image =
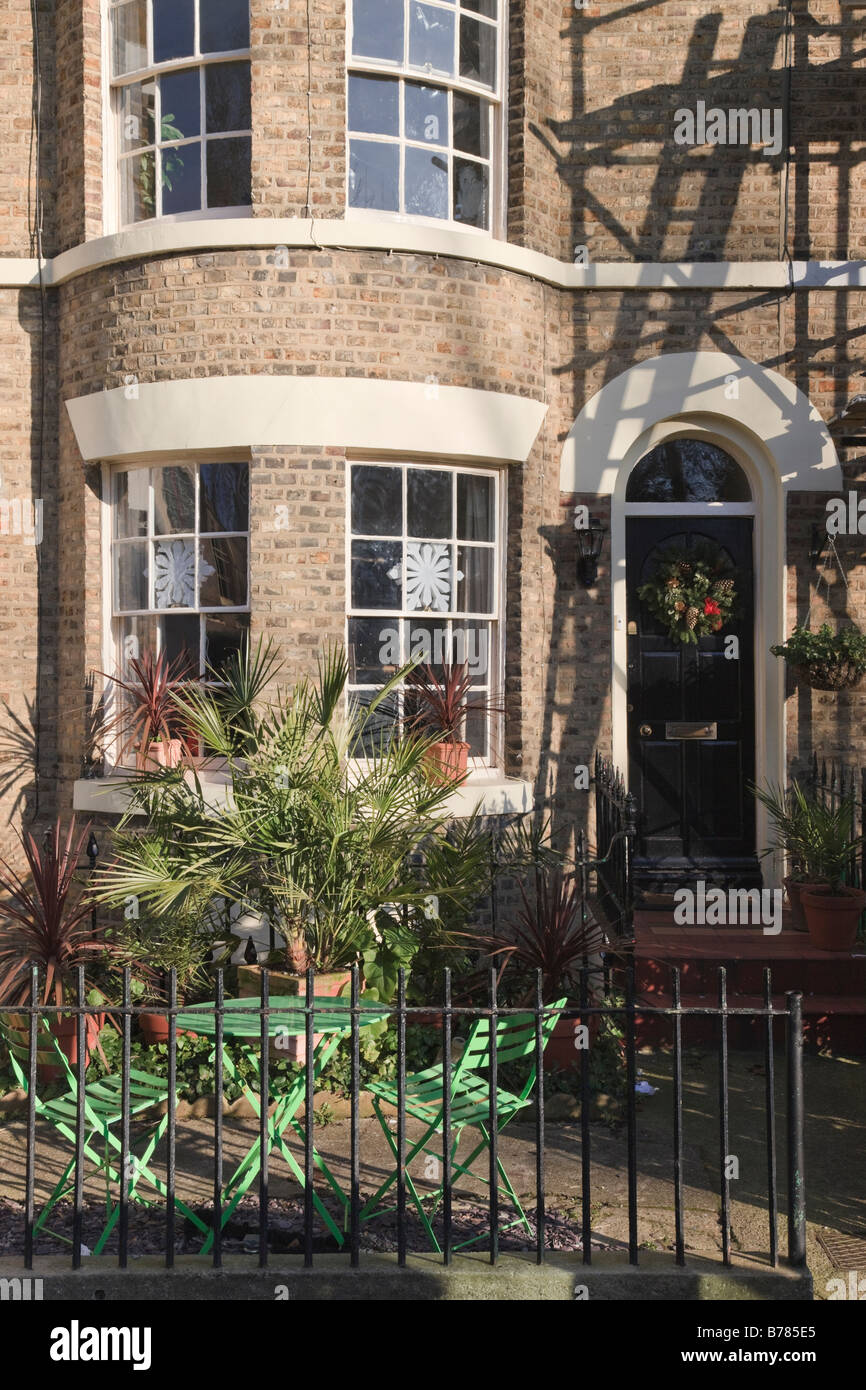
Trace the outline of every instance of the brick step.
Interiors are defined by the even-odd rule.
[[[734,953],[695,957],[684,956],[679,952],[645,955],[639,949],[634,956],[637,993],[655,994],[670,989],[671,968],[679,965],[682,990],[717,997],[719,966],[726,966],[728,995],[762,994],[764,969],[770,967],[774,993],[781,994],[794,990],[810,994],[862,999],[866,996],[866,956],[853,956],[842,953],[824,953],[824,959],[795,955],[770,955],[740,959]]]
[[[807,1043],[855,1055],[866,1054],[866,999],[814,993],[803,996],[804,1035]],[[729,1046],[734,1049],[752,1049],[764,1045],[765,1019],[733,1015],[728,1018]],[[636,1033],[638,1045],[657,1045],[672,1040],[672,1022],[670,1018],[640,1012],[641,996],[637,1000]],[[714,1045],[718,1040],[719,1026],[717,1017],[696,1015],[684,1018],[682,1028],[683,1046]],[[682,1008],[716,1007],[716,993],[687,992],[681,995]],[[763,996],[759,994],[729,995],[729,1007],[740,1009],[759,1009],[763,1007]],[[671,991],[660,991],[642,999],[644,1003],[665,1007],[672,1007]],[[774,1021],[774,1039],[778,1044],[784,1042],[786,1019],[779,1018]],[[784,995],[773,993],[773,1006],[782,1010],[785,1006]]]

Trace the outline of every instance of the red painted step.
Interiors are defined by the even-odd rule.
[[[808,1043],[853,1055],[866,1054],[866,1006],[858,999],[808,994],[803,1001],[804,1036]],[[729,1046],[733,1049],[752,1049],[764,1045],[765,1019],[734,1015],[728,1021]],[[641,1012],[639,997],[636,1018],[636,1037],[639,1046],[672,1042],[671,1018]],[[717,1017],[696,1015],[684,1017],[682,1029],[683,1046],[714,1045],[718,1042],[719,1024]],[[715,1007],[718,1001],[714,994],[682,994],[681,999],[682,1008]],[[730,1008],[763,1009],[763,995],[741,994],[728,1000]],[[661,993],[643,1001],[659,1007],[671,1007],[672,1001],[669,993]],[[785,1036],[785,1018],[777,1018],[774,1023],[774,1039],[781,1044]],[[774,1008],[785,1009],[784,995],[773,995]]]

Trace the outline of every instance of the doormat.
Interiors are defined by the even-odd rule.
[[[818,1242],[830,1259],[834,1267],[840,1269],[857,1269],[866,1268],[866,1235],[847,1236],[834,1232],[827,1232],[818,1234]]]

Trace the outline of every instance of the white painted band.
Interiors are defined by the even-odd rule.
[[[81,455],[88,462],[154,454],[283,445],[317,446],[402,454],[427,454],[459,459],[525,463],[548,408],[544,403],[506,393],[424,383],[333,377],[236,375],[126,386],[69,400],[66,404]]]
[[[487,235],[448,227],[439,228],[393,220],[210,218],[179,222],[150,221],[124,231],[85,242],[44,263],[44,284],[54,287],[76,276],[119,262],[188,253],[255,248],[379,250],[453,258],[495,267],[538,279],[564,290],[659,290],[838,289],[866,287],[866,261],[784,261],[656,262],[600,262],[576,265]],[[0,257],[0,287],[38,285],[38,262],[33,258]]]

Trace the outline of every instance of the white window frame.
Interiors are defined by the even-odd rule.
[[[217,63],[251,61],[251,47],[201,55],[199,48],[199,16],[200,0],[194,0],[194,22],[195,52],[191,55],[158,63],[153,62],[152,0],[146,0],[147,29],[146,34],[148,65],[114,78],[112,74],[112,12],[122,7],[126,0],[103,0],[102,85],[106,130],[103,142],[104,231],[110,233],[153,224],[168,224],[212,218],[252,217],[252,204],[215,208],[202,207],[179,213],[157,214],[137,222],[122,222],[120,165],[150,149],[173,148],[196,143],[201,146],[200,200],[203,204],[206,187],[206,157],[208,142],[235,137],[252,137],[252,130],[226,131],[207,135],[204,130],[182,142],[157,143],[127,154],[122,154],[119,127],[121,120],[117,95],[121,89],[175,71],[196,67],[200,76],[200,109],[204,111],[203,100],[204,69]],[[155,134],[161,127],[161,113],[155,108],[154,116]],[[155,157],[155,188],[160,187],[157,172],[158,159]]]
[[[349,651],[349,621],[353,618],[381,619],[383,626],[393,622],[401,626],[406,622],[441,619],[443,623],[467,621],[490,624],[493,638],[486,689],[489,696],[502,703],[504,695],[506,621],[505,604],[506,569],[504,551],[507,521],[507,470],[491,465],[477,466],[452,460],[378,457],[351,457],[347,459],[345,547],[346,596],[345,641],[347,655]],[[352,540],[392,540],[390,536],[352,534],[351,470],[352,466],[378,466],[403,469],[403,545],[406,539],[406,475],[410,469],[446,472],[450,474],[473,473],[493,477],[495,490],[494,511],[496,534],[494,542],[465,542],[493,551],[493,576],[494,612],[490,614],[450,611],[437,613],[419,609],[364,609],[353,607],[351,585]],[[470,775],[486,780],[504,775],[504,713],[488,715],[488,758],[469,756],[468,763]],[[350,683],[351,691],[378,690],[379,686]],[[462,544],[455,535],[447,542],[456,548]],[[359,755],[354,761],[364,762]]]
[[[409,23],[404,26],[404,62],[353,56],[353,0],[347,0],[346,13],[346,179],[345,206],[347,219],[363,221],[387,221],[461,231],[470,235],[504,238],[506,228],[507,172],[507,146],[508,0],[498,0],[499,14],[495,22],[488,21],[497,31],[496,55],[497,81],[494,89],[473,81],[427,68],[411,67],[408,62],[409,42]],[[350,177],[349,80],[354,75],[387,77],[474,95],[488,102],[492,108],[489,187],[490,207],[489,227],[481,228],[449,218],[436,218],[404,212],[352,207],[350,203]],[[398,114],[399,131],[395,137],[354,131],[355,138],[397,146],[402,170],[403,149],[408,147],[429,150],[446,148],[451,159],[465,155],[453,145],[453,121],[449,133],[449,144],[444,147],[406,139],[403,130],[403,101],[401,92]],[[458,22],[461,11],[459,0],[449,5],[435,0],[422,1],[456,15]],[[404,194],[402,171],[399,176],[399,198],[402,205]],[[469,11],[463,11],[467,17],[485,19]],[[449,98],[449,119],[453,104]],[[456,40],[459,48],[459,21]],[[467,153],[469,161],[477,158]]]
[[[251,515],[248,515],[248,529],[244,532],[199,532],[199,490],[196,486],[195,505],[195,532],[172,533],[171,539],[195,539],[196,571],[199,559],[198,543],[202,538],[244,536],[247,540],[247,604],[243,606],[180,607],[114,611],[114,479],[119,473],[171,466],[190,466],[198,472],[200,466],[215,463],[245,465],[250,479],[251,460],[238,455],[224,457],[217,453],[192,457],[184,456],[156,461],[150,459],[130,460],[102,466],[102,638],[103,670],[110,674],[121,674],[122,658],[115,625],[125,617],[138,617],[153,621],[157,634],[157,650],[162,649],[159,634],[159,619],[168,615],[200,616],[209,613],[235,613],[251,615],[252,562],[251,557]],[[148,531],[146,536],[128,539],[145,541],[149,547],[153,539],[154,486],[150,482],[148,504]],[[131,770],[119,761],[119,740],[115,739],[106,752],[107,771],[122,766],[125,773]],[[204,669],[204,629],[200,622],[199,671]],[[113,702],[115,687],[108,686],[106,697]],[[152,598],[152,572],[149,576],[149,598]],[[121,538],[121,545],[129,542]]]

